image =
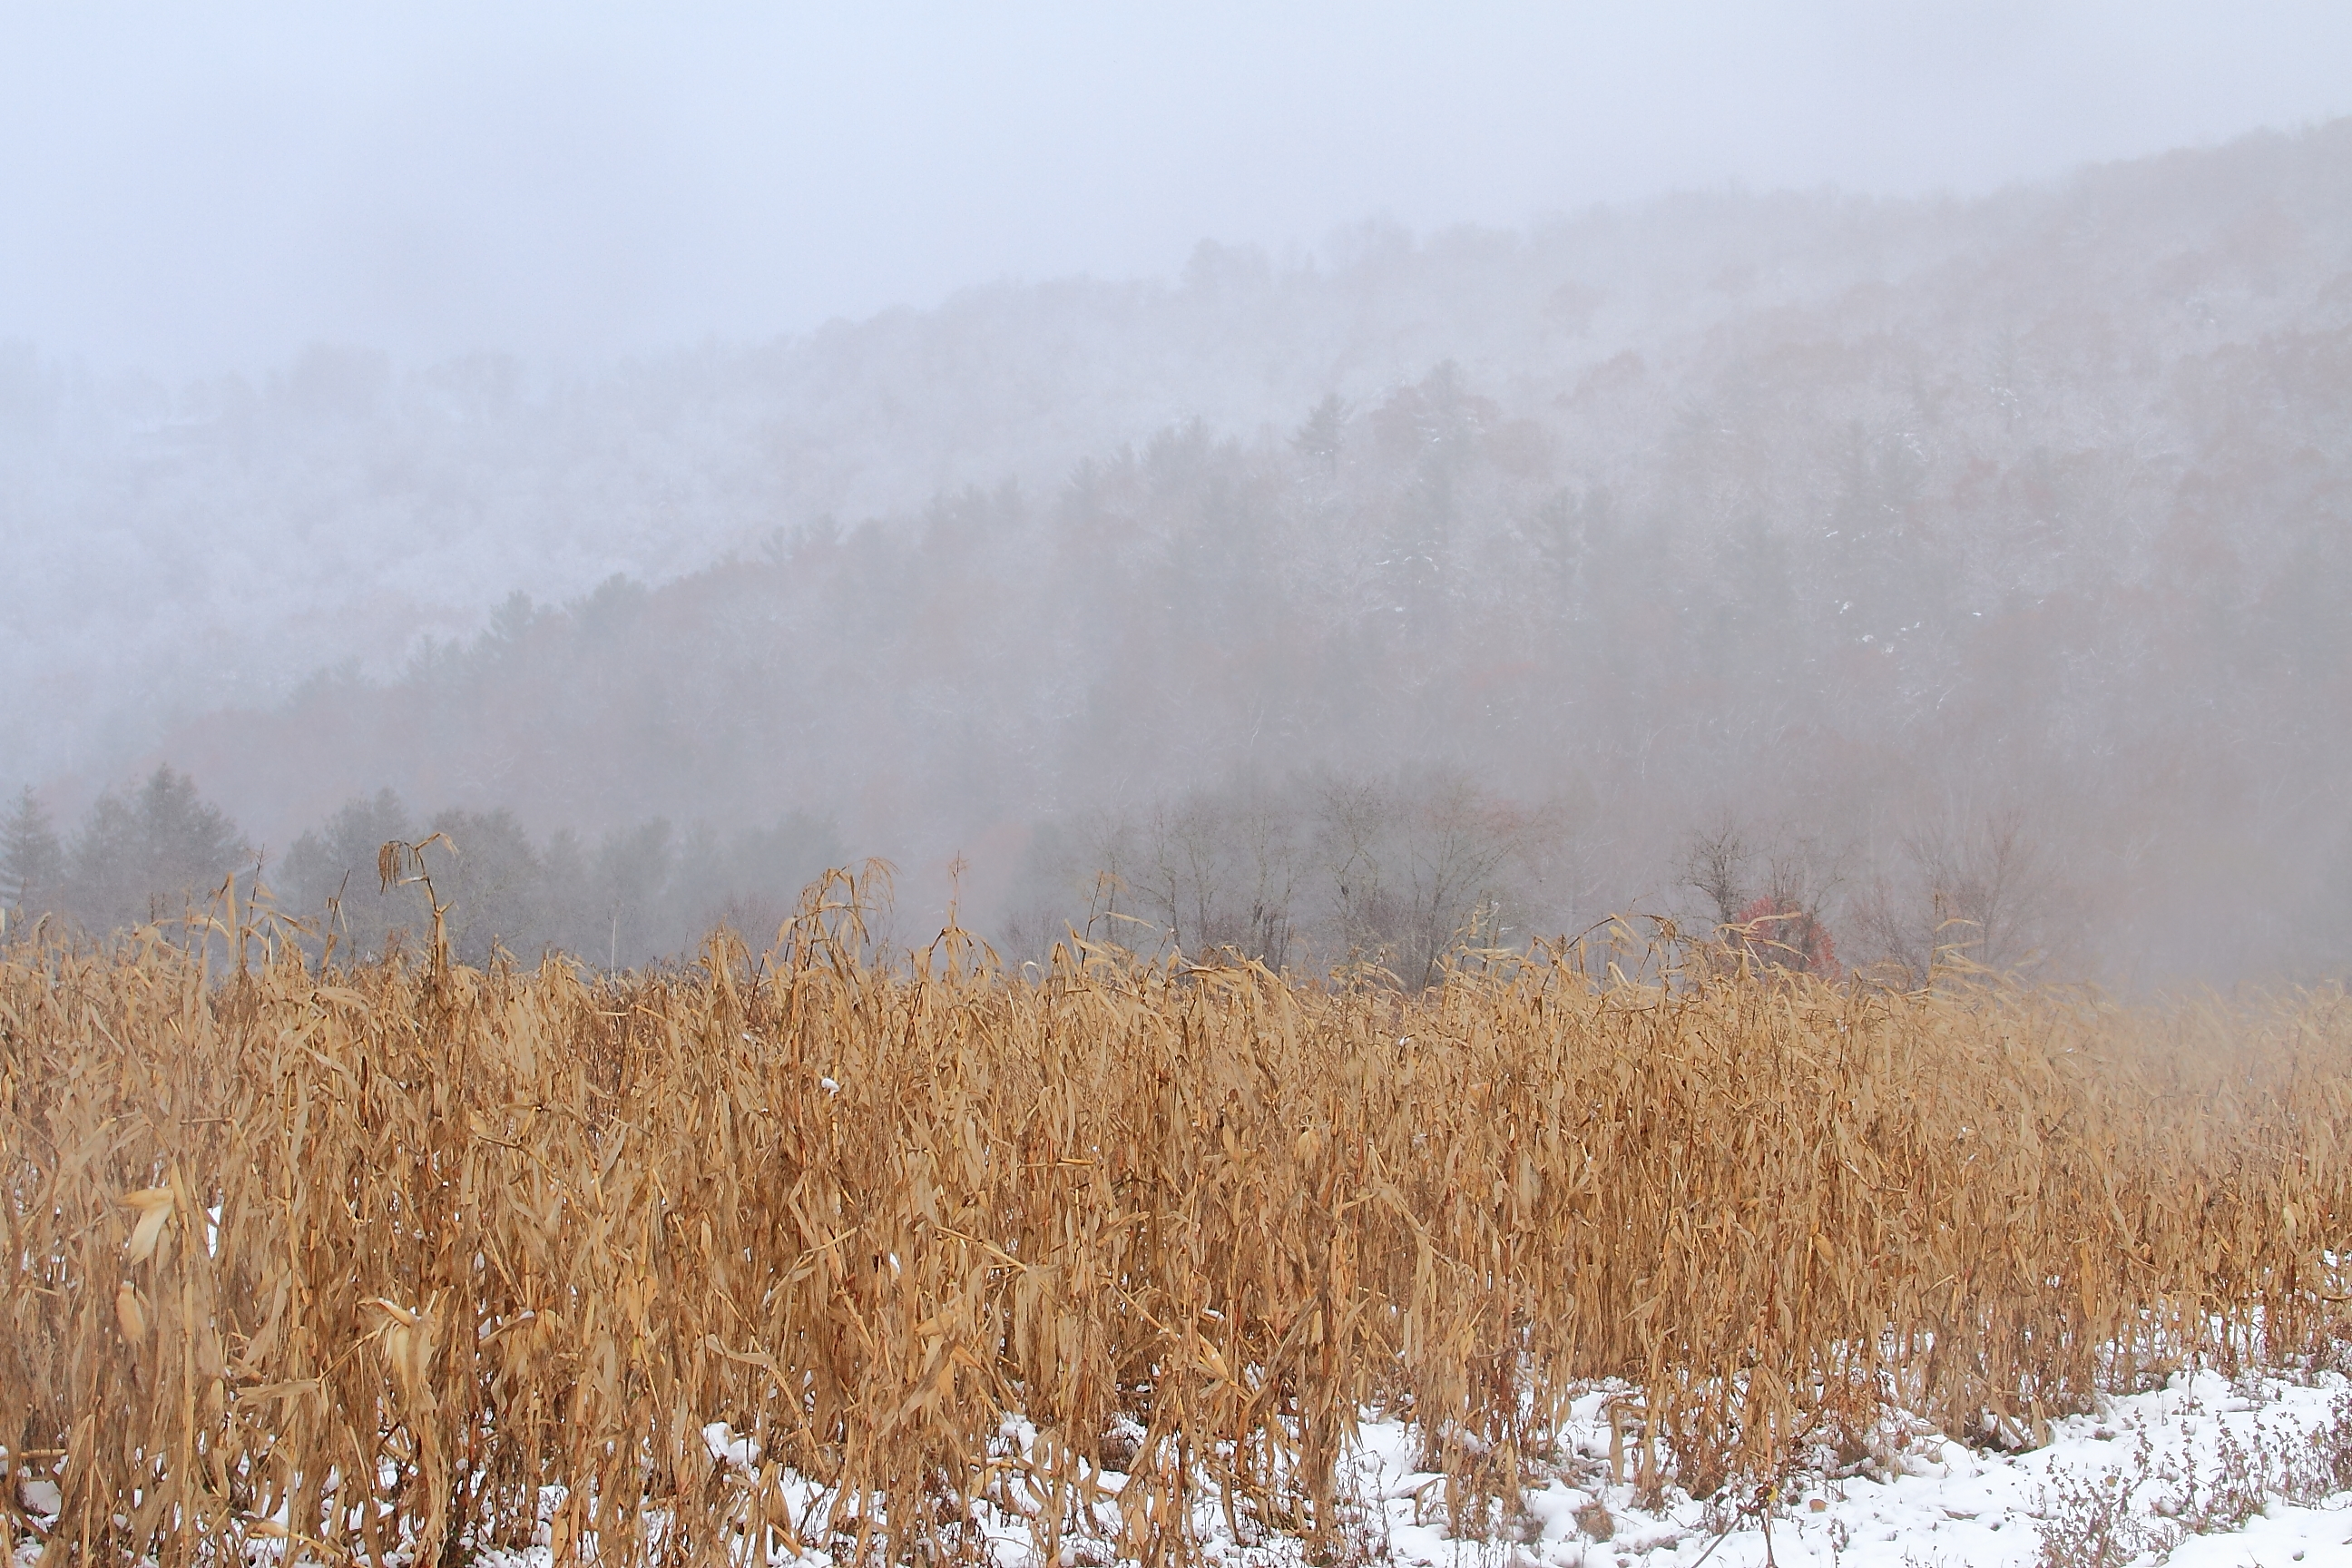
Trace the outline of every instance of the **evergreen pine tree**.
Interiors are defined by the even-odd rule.
[[[328,919],[331,900],[341,957],[373,958],[381,954],[393,931],[425,925],[422,894],[413,888],[384,889],[378,877],[378,856],[384,843],[415,837],[405,805],[387,787],[373,797],[352,799],[323,826],[302,833],[283,862],[280,906],[307,920]]]
[[[104,931],[177,913],[182,907],[209,899],[248,854],[233,821],[200,796],[192,779],[161,764],[128,800],[109,792],[99,799],[74,838],[69,856],[72,912],[91,931]]]
[[[0,910],[15,910],[29,917],[47,910],[60,893],[64,869],[64,850],[47,814],[29,787],[26,787],[0,828]]]

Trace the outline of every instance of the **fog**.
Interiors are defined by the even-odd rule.
[[[1005,278],[1169,276],[1202,237],[1295,255],[1374,215],[1412,228],[1521,225],[1548,214],[1684,189],[1837,187],[1864,194],[1975,193],[2101,161],[2329,117],[2351,109],[2352,27],[2328,5],[1499,5],[1448,8],[1351,5],[702,7],[656,21],[618,6],[223,7],[139,16],[110,7],[11,7],[0,28],[0,333],[100,368],[183,377],[265,371],[315,342],[366,343],[410,363],[488,348],[562,362],[805,330]]]
[[[1638,908],[1692,923],[1799,917],[1845,961],[1920,971],[1941,941],[1984,961],[2130,986],[2337,973],[2351,940],[2351,458],[2352,30],[2331,7],[1488,7],[1467,18],[1323,7],[1031,12],[709,10],[656,25],[617,11],[235,11],[197,19],[17,9],[0,27],[0,787],[23,787],[0,859],[0,899],[108,926],[254,856],[289,903],[342,894],[350,942],[378,944],[410,914],[370,904],[373,836],[448,835],[466,941],[635,961],[677,949],[715,918],[756,928],[824,860],[878,853],[899,864],[908,933],[961,909],[1016,956],[1072,924],[1308,965],[1364,956],[1414,979],[1456,941],[1519,941]]]

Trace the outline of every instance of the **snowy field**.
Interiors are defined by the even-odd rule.
[[[2324,1373],[2306,1385],[2201,1374],[2166,1390],[2113,1400],[2098,1415],[2053,1422],[2049,1445],[2017,1455],[1968,1448],[1933,1431],[1891,1421],[1876,1451],[1850,1473],[1793,1476],[1765,1520],[1751,1494],[1702,1504],[1674,1494],[1655,1511],[1636,1507],[1631,1486],[1609,1482],[1601,1394],[1579,1403],[1574,1457],[1551,1484],[1531,1494],[1519,1544],[1459,1543],[1415,1517],[1412,1437],[1393,1426],[1368,1427],[1364,1458],[1387,1504],[1386,1550],[1397,1563],[1432,1565],[1485,1558],[1580,1568],[1637,1563],[1921,1565],[2156,1563],[2183,1564],[2352,1563],[2352,1494],[2337,1486],[2352,1436],[2352,1393],[2342,1377]]]
[[[1699,1502],[1668,1487],[1662,1507],[1642,1509],[1631,1480],[1638,1437],[1622,1438],[1623,1482],[1612,1481],[1607,1390],[1580,1399],[1559,1460],[1528,1489],[1527,1516],[1486,1540],[1454,1539],[1444,1527],[1442,1475],[1415,1469],[1418,1436],[1401,1422],[1368,1422],[1355,1464],[1360,1510],[1344,1559],[1417,1568],[1605,1568],[1825,1564],[1853,1568],[2077,1564],[2095,1568],[2167,1562],[2186,1568],[2352,1562],[2352,1383],[2331,1372],[2300,1382],[2205,1373],[2176,1379],[2172,1388],[2111,1400],[2097,1415],[2053,1421],[2048,1445],[2018,1454],[1969,1448],[1922,1425],[1890,1419],[1864,1459],[1792,1477],[1767,1510],[1750,1492]],[[1194,1521],[1205,1561],[1227,1568],[1285,1568],[1309,1561],[1302,1542],[1279,1537],[1238,1540],[1213,1500]],[[1065,1546],[1064,1568],[1109,1568],[1116,1510],[1104,1508],[1105,1538]],[[1008,1517],[996,1556],[1008,1568],[1031,1561],[1028,1532]],[[740,1468],[754,1458],[748,1444],[718,1426],[707,1434],[716,1456]],[[520,1561],[537,1568],[548,1554],[536,1551]]]
[[[2303,1383],[2205,1373],[2176,1379],[2172,1388],[2111,1400],[2098,1415],[2052,1422],[2048,1445],[2018,1454],[1970,1449],[1924,1426],[1890,1420],[1866,1459],[1792,1477],[1768,1511],[1750,1492],[1698,1502],[1669,1487],[1662,1507],[1642,1509],[1631,1480],[1638,1437],[1622,1439],[1623,1482],[1612,1481],[1607,1391],[1580,1399],[1559,1461],[1528,1489],[1527,1516],[1487,1540],[1456,1540],[1444,1528],[1442,1476],[1415,1469],[1418,1436],[1401,1422],[1368,1422],[1355,1464],[1359,1510],[1347,1558],[1417,1568],[1587,1568],[1686,1565],[1819,1564],[1866,1568],[2168,1563],[2186,1568],[2352,1562],[2352,1384],[2330,1372]],[[1308,1560],[1301,1542],[1279,1538],[1239,1542],[1213,1501],[1195,1521],[1206,1562],[1230,1568],[1285,1568]],[[1066,1568],[1112,1564],[1109,1542],[1081,1541],[1063,1550]],[[1010,1518],[997,1556],[1009,1568],[1031,1560],[1027,1532]],[[752,1458],[747,1443],[714,1427],[712,1447],[739,1466]]]
[[[1749,1490],[1698,1501],[1668,1486],[1659,1507],[1641,1507],[1632,1482],[1640,1437],[1627,1432],[1612,1461],[1608,1389],[1580,1398],[1557,1456],[1530,1478],[1525,1514],[1483,1539],[1455,1539],[1444,1525],[1443,1476],[1416,1469],[1417,1435],[1402,1422],[1369,1420],[1350,1468],[1351,1516],[1335,1562],[1413,1568],[1696,1568],[1696,1564],[1918,1568],[2170,1563],[2189,1568],[2352,1563],[2352,1383],[2326,1371],[2301,1380],[2183,1374],[2166,1389],[2109,1400],[2097,1414],[2053,1422],[2047,1445],[2020,1454],[1968,1447],[1918,1424],[1890,1417],[1863,1457],[1792,1475],[1769,1500]],[[1286,1568],[1314,1561],[1305,1542],[1257,1529],[1244,1513],[1236,1531],[1212,1497],[1192,1521],[1202,1560],[1220,1568]],[[1004,1568],[1031,1563],[1034,1554],[1014,1489],[981,1509],[988,1554]],[[1115,1568],[1118,1509],[1101,1503],[1095,1531],[1074,1529],[1061,1550],[1062,1568]],[[761,1459],[753,1443],[716,1423],[703,1434],[717,1467],[747,1482]],[[288,1552],[280,1531],[262,1523],[245,1549],[255,1568],[317,1558]],[[531,1550],[476,1554],[485,1568],[547,1568],[553,1557],[548,1523]],[[821,1552],[762,1551],[746,1542],[740,1561],[821,1567],[835,1561]],[[54,1481],[21,1480],[18,1498],[36,1517],[58,1506]],[[792,1486],[804,1528],[817,1489]],[[39,1542],[23,1539],[16,1558],[26,1568],[38,1560]],[[551,1489],[541,1510],[552,1517],[562,1498]],[[1028,1435],[1008,1423],[1007,1436],[1016,1450]],[[1100,1480],[1114,1495],[1124,1478],[1107,1472]]]

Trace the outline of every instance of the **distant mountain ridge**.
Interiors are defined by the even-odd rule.
[[[2104,167],[1977,200],[1889,202],[1816,195],[1679,197],[1516,234],[1364,231],[1308,270],[1204,245],[1178,282],[1007,285],[754,349],[709,348],[558,382],[494,358],[401,372],[365,353],[320,350],[269,384],[154,395],[81,385],[22,353],[0,377],[1,522],[34,545],[8,626],[7,754],[34,780],[165,754],[272,839],[370,790],[594,828],[656,814],[754,821],[799,808],[835,814],[848,842],[923,859],[982,839],[1017,847],[1038,823],[1259,771],[1425,761],[1468,769],[1519,798],[1579,800],[1591,898],[1654,891],[1674,835],[1727,805],[1823,840],[1859,881],[1935,811],[1969,817],[2027,798],[2074,852],[2108,945],[2251,953],[2352,921],[2344,807],[2352,374],[2352,122]],[[510,587],[526,593],[476,637],[471,616]],[[342,657],[363,662],[292,690],[296,675]],[[161,740],[162,717],[219,707]]]
[[[898,310],[760,346],[697,348],[586,374],[557,374],[490,354],[410,369],[363,350],[319,348],[257,384],[233,377],[180,386],[90,381],[21,345],[0,346],[0,531],[9,539],[16,589],[0,607],[0,743],[22,777],[127,771],[172,716],[282,693],[306,671],[352,658],[384,671],[421,636],[468,632],[506,592],[562,599],[617,571],[657,580],[749,547],[772,529],[912,511],[936,494],[1011,478],[1046,493],[1082,458],[1195,416],[1232,433],[1287,426],[1328,392],[1362,404],[1448,360],[1513,414],[1540,416],[1612,356],[1635,351],[1673,387],[1711,334],[1754,331],[1777,310],[1840,300],[1924,328],[1937,310],[1960,311],[1978,339],[2031,328],[2067,290],[2158,306],[2212,341],[2248,341],[2348,304],[2324,292],[2342,273],[2346,126],[2341,125],[2088,170],[2071,180],[1969,202],[1896,202],[1822,195],[1687,196],[1584,215],[1520,235],[1466,230],[1414,238],[1375,224],[1337,237],[1311,270],[1278,271],[1255,251],[1204,245],[1176,283],[1073,281],[978,288],[933,311]]]

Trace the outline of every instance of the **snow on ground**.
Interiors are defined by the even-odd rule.
[[[1630,1482],[1612,1479],[1607,1389],[1578,1400],[1559,1449],[1528,1486],[1526,1513],[1483,1539],[1455,1539],[1445,1526],[1443,1476],[1416,1468],[1419,1435],[1400,1421],[1368,1420],[1351,1466],[1356,1510],[1338,1562],[1415,1568],[1742,1568],[1772,1563],[1785,1568],[1987,1568],[2042,1564],[2114,1568],[2138,1563],[2210,1568],[2352,1563],[2352,1383],[2332,1371],[2298,1380],[2182,1373],[2167,1389],[2104,1401],[2097,1414],[2052,1422],[2048,1444],[2022,1453],[1972,1449],[1899,1416],[1885,1423],[1870,1454],[1841,1470],[1792,1475],[1767,1508],[1748,1489],[1700,1502],[1670,1487],[1658,1508],[1643,1509]],[[1238,1541],[1213,1498],[1198,1508],[1193,1529],[1213,1568],[1305,1568],[1306,1543],[1244,1526]],[[990,1556],[1004,1568],[1026,1568],[1033,1557],[1024,1521],[983,1506]],[[1103,1504],[1097,1531],[1068,1539],[1058,1568],[1113,1568],[1116,1505]],[[716,1422],[703,1432],[715,1462],[746,1477],[761,1463],[756,1444]],[[549,1568],[545,1524],[533,1549],[476,1554],[483,1568]],[[20,1498],[37,1513],[57,1507],[53,1483],[20,1479]],[[255,1568],[278,1563],[282,1542],[254,1540],[247,1552]],[[778,1552],[773,1563],[833,1568],[826,1554]],[[16,1560],[29,1566],[38,1545],[23,1541]],[[1022,1445],[1034,1435],[1008,1422],[1007,1435]],[[1626,1439],[1625,1469],[1633,1468],[1637,1438]],[[541,1513],[551,1514],[562,1494],[551,1488]]]
[[[2187,1568],[2225,1564],[2352,1563],[2352,1491],[2316,1492],[2331,1441],[2352,1444],[2352,1394],[2343,1378],[2325,1373],[2306,1384],[2200,1374],[2166,1390],[2107,1401],[2099,1415],[2053,1422],[2048,1445],[2019,1455],[1969,1449],[1932,1431],[1895,1426],[1877,1458],[1852,1477],[1794,1476],[1771,1510],[1769,1547],[1761,1518],[1737,1514],[1753,1492],[1710,1506],[1675,1494],[1654,1512],[1635,1506],[1633,1487],[1607,1479],[1608,1433],[1599,1393],[1578,1403],[1571,1440],[1586,1465],[1584,1485],[1562,1479],[1529,1494],[1529,1517],[1505,1544],[1453,1542],[1437,1522],[1417,1521],[1412,1500],[1389,1501],[1386,1546],[1396,1563],[1435,1566],[1499,1559],[1507,1568],[1714,1564],[1834,1564],[1841,1568],[2077,1563],[2134,1562],[2167,1562]],[[1369,1426],[1364,1464],[1377,1468],[1379,1496],[1404,1500],[1429,1477],[1411,1473],[1415,1439],[1394,1425]]]

